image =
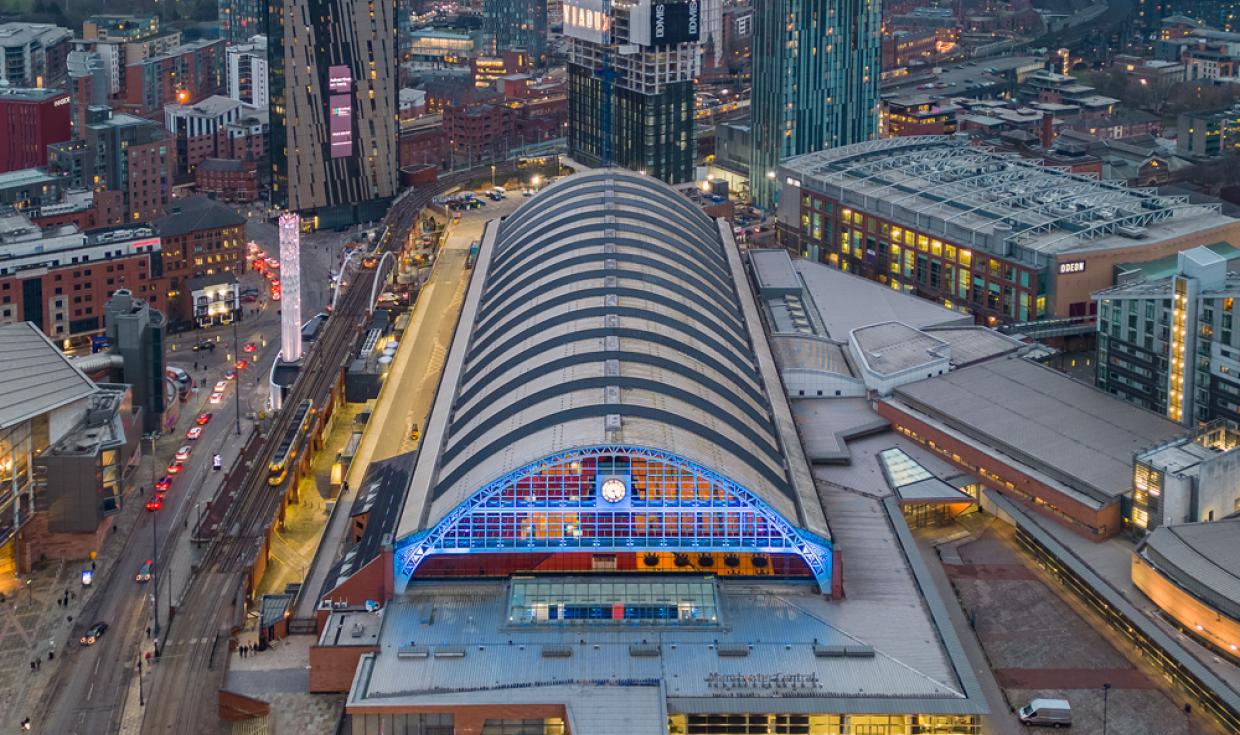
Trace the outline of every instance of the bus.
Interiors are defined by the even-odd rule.
[[[269,486],[279,486],[286,480],[289,469],[296,460],[298,448],[307,431],[313,416],[313,400],[305,399],[298,405],[293,417],[293,421],[286,430],[271,459],[269,467]]]
[[[190,377],[183,369],[172,366],[167,366],[166,371],[166,377],[173,381],[177,386],[179,400],[187,401],[191,392],[192,384]]]

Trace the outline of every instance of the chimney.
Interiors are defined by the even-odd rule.
[[[1051,112],[1047,111],[1043,113],[1041,124],[1041,142],[1044,150],[1050,150],[1052,146],[1054,138],[1054,118]]]

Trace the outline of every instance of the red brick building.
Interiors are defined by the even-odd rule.
[[[62,202],[41,207],[30,213],[31,221],[43,229],[57,226],[72,225],[83,231],[120,225],[125,222],[124,197],[120,191],[102,190],[104,191],[78,191],[67,194]]]
[[[0,219],[0,242],[8,255],[0,268],[0,323],[32,321],[53,341],[80,340],[104,330],[104,304],[115,290],[126,288],[158,308],[164,306],[157,268],[152,260],[161,255],[160,239],[147,227],[113,228],[85,234],[68,225],[42,230],[23,215],[13,214]]]
[[[245,219],[228,206],[203,196],[196,196],[179,201],[154,223],[162,244],[163,276],[166,283],[166,296],[160,302],[172,325],[192,325],[194,319],[193,308],[187,286],[188,279],[228,272],[239,275],[245,271]]]
[[[115,109],[142,116],[158,113],[166,104],[193,104],[220,92],[222,88],[225,47],[223,40],[215,39],[185,43],[166,52],[126,66],[123,71],[123,95],[116,100]]]
[[[195,182],[197,192],[210,195],[220,201],[231,202],[252,202],[258,198],[258,186],[257,163],[251,159],[246,161],[230,159],[208,158],[200,163],[195,170]]]
[[[5,131],[0,137],[0,173],[27,168],[47,165],[47,145],[67,141],[72,137],[70,98],[66,92],[49,89],[0,88],[0,131]]]

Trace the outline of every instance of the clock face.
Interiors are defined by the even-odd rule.
[[[615,503],[620,501],[625,497],[627,490],[625,484],[621,479],[611,478],[604,481],[601,486],[601,492],[602,498],[608,502]]]

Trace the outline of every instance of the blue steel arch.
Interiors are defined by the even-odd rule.
[[[796,526],[751,491],[719,473],[678,455],[651,448],[626,445],[594,445],[565,451],[539,459],[488,483],[456,506],[431,528],[398,540],[396,544],[394,569],[397,592],[403,592],[417,568],[429,557],[442,554],[513,552],[636,552],[647,551],[794,553],[806,563],[824,593],[830,590],[832,567],[831,542]],[[721,487],[728,497],[723,507],[700,500],[638,507],[653,512],[701,514],[704,510],[718,510],[735,517],[745,512],[753,512],[762,518],[774,532],[770,537],[748,543],[744,540],[718,537],[686,539],[682,537],[656,539],[652,546],[647,539],[607,540],[579,535],[572,537],[518,538],[493,540],[485,538],[465,544],[450,542],[450,538],[461,522],[485,512],[488,503],[516,483],[548,468],[593,457],[625,457],[651,459],[692,473]],[[524,507],[532,514],[560,508],[604,513],[588,506],[548,505],[532,501]],[[612,512],[632,512],[632,506]]]

